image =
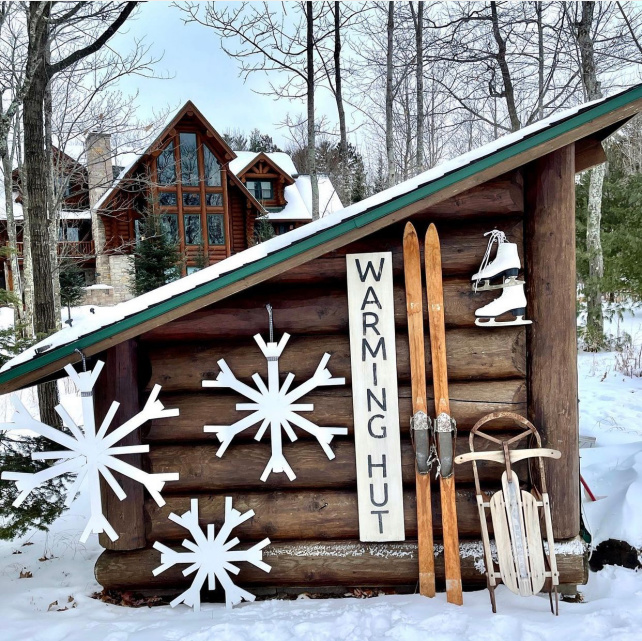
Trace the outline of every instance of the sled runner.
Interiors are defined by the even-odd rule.
[[[498,412],[486,415],[475,424],[469,436],[470,452],[456,457],[455,463],[472,462],[481,529],[487,580],[493,612],[496,612],[495,587],[500,580],[513,592],[521,596],[530,596],[538,593],[544,588],[545,580],[550,579],[549,595],[552,613],[558,615],[558,592],[559,576],[556,563],[550,505],[546,488],[543,458],[560,459],[561,453],[557,450],[542,447],[539,434],[534,426],[522,416],[509,412]],[[489,501],[481,491],[476,461],[487,461],[504,464],[505,468],[501,478],[502,489],[494,494]],[[526,459],[537,459],[538,486],[529,492],[520,489],[518,477],[511,466],[517,462]],[[519,432],[511,438],[501,439],[481,431],[483,425],[499,418],[508,418],[514,421]],[[498,564],[493,560],[487,524],[487,509],[490,513],[497,551]],[[487,451],[475,451],[475,438],[483,438],[497,445],[498,449]],[[527,449],[514,449],[519,442],[528,437],[535,446]],[[542,516],[546,535],[547,551],[544,546],[541,528]]]

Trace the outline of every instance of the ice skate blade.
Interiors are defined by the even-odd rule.
[[[504,282],[499,284],[491,285],[489,279],[481,279],[485,282],[482,284],[478,284],[478,282],[473,282],[472,287],[472,292],[492,291],[502,289],[513,286],[524,285],[526,281],[518,280],[514,277],[510,277]]]
[[[527,325],[532,324],[532,320],[525,320],[522,316],[518,316],[515,320],[509,321],[496,321],[494,317],[476,318],[475,323],[476,326],[485,327],[497,327],[506,326]]]

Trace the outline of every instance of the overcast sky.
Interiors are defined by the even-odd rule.
[[[260,95],[254,92],[269,89],[267,76],[255,74],[245,83],[238,73],[238,62],[225,54],[220,47],[220,40],[211,29],[197,24],[184,24],[181,19],[183,14],[169,2],[155,1],[142,4],[135,19],[128,21],[128,27],[112,41],[114,48],[124,51],[136,39],[144,38],[154,56],[164,58],[156,66],[156,74],[170,76],[169,80],[153,80],[137,77],[125,78],[119,86],[127,94],[139,91],[137,114],[142,118],[150,116],[154,108],[161,109],[168,105],[176,109],[191,99],[219,132],[238,126],[246,132],[255,127],[272,135],[279,145],[285,144],[285,131],[276,127],[290,111],[292,115],[305,112],[304,103]],[[333,102],[329,96],[318,95],[317,114],[328,112],[334,120]]]

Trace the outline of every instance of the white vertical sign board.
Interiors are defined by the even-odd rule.
[[[405,541],[402,483],[393,295],[392,256],[390,252],[347,255],[347,277],[355,444],[360,541]]]

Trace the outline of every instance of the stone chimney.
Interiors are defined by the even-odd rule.
[[[96,256],[96,274],[97,282],[103,284],[110,284],[110,270],[109,257],[103,253],[106,242],[105,228],[102,220],[94,206],[113,183],[112,156],[110,135],[99,132],[91,132],[86,137],[85,146],[88,180],[89,199],[91,211],[92,233]]]

